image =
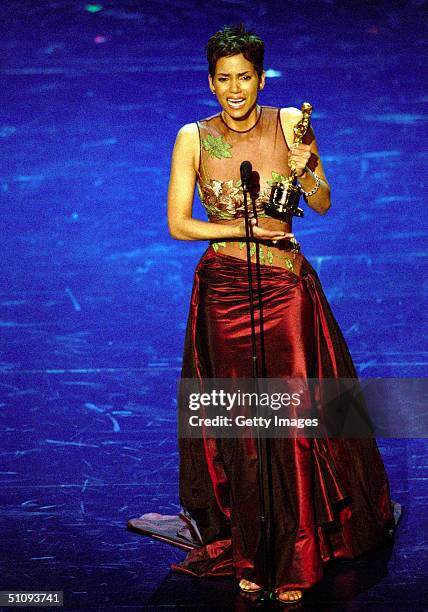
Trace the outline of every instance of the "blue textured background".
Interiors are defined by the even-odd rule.
[[[218,111],[207,87],[204,48],[207,38],[223,24],[243,21],[267,40],[266,67],[279,75],[270,78],[259,102],[275,106],[299,106],[305,100],[314,104],[313,124],[332,193],[332,209],[323,218],[308,210],[293,226],[305,253],[318,272],[361,376],[410,377],[427,376],[426,282],[426,77],[423,73],[425,1],[340,2],[335,0],[247,3],[243,1],[105,2],[91,12],[84,3],[70,0],[5,1],[0,5],[1,36],[0,183],[2,231],[0,302],[1,351],[0,380],[2,534],[9,554],[2,556],[1,589],[64,588],[67,609],[141,608],[149,596],[153,606],[181,604],[190,610],[205,592],[205,608],[211,602],[213,585],[175,575],[167,575],[169,564],[184,554],[124,531],[127,519],[149,511],[175,514],[178,507],[175,395],[194,266],[206,246],[199,242],[175,242],[167,235],[166,196],[171,150],[179,126]],[[400,605],[422,606],[423,558],[428,549],[423,517],[426,507],[426,443],[418,440],[380,440],[380,447],[390,476],[393,498],[407,505],[389,565],[389,577],[351,593],[352,610],[374,605],[386,610],[392,597]],[[215,588],[229,610],[234,585],[226,583]],[[346,597],[333,590],[323,593],[325,603],[342,605]],[[204,219],[201,203],[195,202],[195,215]]]

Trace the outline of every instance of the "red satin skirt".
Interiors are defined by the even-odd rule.
[[[276,438],[269,441],[271,467],[269,491],[264,491],[268,502],[270,558],[274,571],[275,587],[280,590],[310,587],[323,577],[323,563],[335,558],[352,558],[388,540],[394,521],[387,476],[375,439]],[[204,545],[189,552],[183,563],[173,565],[171,569],[199,576],[218,576],[233,575],[238,579],[244,578],[260,584],[262,577],[262,557],[257,469],[258,461],[256,441],[252,439],[179,439],[180,465],[179,494],[184,511],[196,522]],[[344,338],[331,311],[316,273],[304,256],[300,276],[284,268],[261,265],[262,304],[267,378],[355,378],[356,372]],[[182,374],[186,378],[252,378],[252,350],[246,261],[216,252],[209,246],[196,268],[185,345]]]

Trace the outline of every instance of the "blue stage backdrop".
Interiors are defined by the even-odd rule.
[[[176,420],[176,390],[194,267],[206,246],[200,242],[178,242],[169,238],[166,222],[166,197],[171,152],[178,127],[217,112],[218,107],[208,88],[204,47],[209,36],[223,25],[243,22],[266,39],[267,85],[260,98],[261,104],[299,107],[304,100],[313,104],[313,125],[332,192],[332,207],[325,217],[305,209],[305,218],[295,220],[294,230],[306,256],[318,272],[361,377],[427,377],[426,278],[426,78],[422,77],[424,1],[341,2],[336,0],[275,2],[213,1],[140,1],[5,0],[0,4],[2,101],[0,112],[2,245],[0,299],[1,352],[0,367],[2,569],[0,590],[63,589],[66,609],[143,609],[144,601],[156,606],[182,605],[190,609],[196,600],[231,610],[235,586],[227,580],[209,584],[168,573],[170,563],[182,558],[184,553],[125,531],[127,519],[152,511],[174,515],[178,510]],[[428,549],[423,517],[426,510],[426,443],[420,440],[379,440],[379,445],[390,477],[393,498],[407,506],[386,575],[360,577],[345,594],[333,588],[322,593],[324,603],[388,609],[390,599],[420,610],[425,582],[421,560]],[[195,216],[205,218],[201,205],[195,197]]]

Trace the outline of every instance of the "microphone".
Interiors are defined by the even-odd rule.
[[[252,177],[252,166],[250,162],[248,161],[243,161],[240,166],[240,173],[242,186],[244,191],[248,191],[251,185]]]

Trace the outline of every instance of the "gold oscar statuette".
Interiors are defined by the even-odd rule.
[[[289,176],[285,181],[278,181],[273,183],[271,191],[269,203],[265,206],[265,212],[271,216],[283,220],[289,220],[290,216],[303,216],[303,210],[298,207],[300,196],[300,189],[297,183],[295,164],[292,164]],[[301,107],[302,115],[302,119],[293,127],[294,137],[294,144],[300,144],[310,125],[310,116],[312,112],[312,105],[309,103],[303,103]]]

